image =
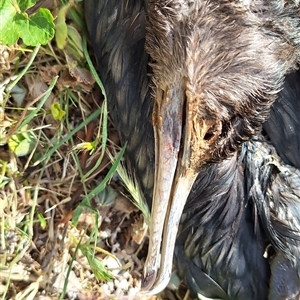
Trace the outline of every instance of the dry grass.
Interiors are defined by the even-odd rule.
[[[123,149],[118,146],[118,137],[107,116],[106,103],[86,62],[86,56],[79,52],[79,59],[75,59],[67,49],[59,50],[53,42],[45,46],[29,49],[17,44],[12,47],[0,46],[0,206],[0,299],[157,299],[157,297],[145,297],[139,295],[143,264],[146,256],[147,246],[146,237],[147,229],[144,214],[124,195],[128,195],[117,174]],[[84,36],[84,30],[70,18],[69,23],[78,31],[80,36]],[[162,299],[175,299],[173,294],[168,291]],[[112,163],[108,153],[116,153]],[[75,12],[81,17],[81,10],[78,5]]]

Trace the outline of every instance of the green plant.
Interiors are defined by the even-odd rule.
[[[32,14],[28,14],[28,9],[34,6],[37,0],[0,0],[0,40],[3,44],[12,45],[20,38],[23,40],[24,44],[31,46],[36,46],[39,44],[45,44],[53,38],[54,34],[54,26],[53,17],[51,13],[48,9],[42,8]]]

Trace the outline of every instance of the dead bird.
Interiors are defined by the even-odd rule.
[[[299,120],[287,117],[289,123],[284,122],[287,109],[276,102],[287,75],[298,70],[300,37],[300,16],[299,1],[259,0],[232,1],[194,0],[104,1],[86,0],[86,19],[97,60],[99,73],[108,94],[108,105],[110,113],[123,143],[127,142],[126,158],[129,170],[135,177],[152,209],[148,256],[145,265],[144,289],[151,293],[157,293],[165,287],[171,275],[173,253],[179,224],[182,217],[175,251],[180,273],[191,290],[206,297],[224,299],[267,299],[287,299],[282,288],[274,291],[278,281],[284,286],[285,279],[277,274],[281,266],[291,266],[295,272],[293,282],[297,287],[299,238],[298,221],[299,193],[297,184],[286,183],[280,168],[271,167],[264,157],[259,160],[261,172],[256,170],[256,157],[272,148],[274,158],[277,154],[285,161],[278,160],[278,165],[299,170],[299,125]],[[275,200],[269,194],[274,192],[275,182],[282,185],[279,190],[288,190],[293,200],[292,204],[287,194],[278,192]],[[274,248],[273,260],[262,257],[268,244]],[[271,124],[278,121],[291,134],[287,139],[282,133],[282,127]],[[196,261],[196,268],[190,276],[186,270],[193,270],[190,264]],[[300,103],[292,97],[285,97],[288,106],[290,102]],[[288,154],[283,148],[287,146],[292,155]],[[299,109],[299,105],[292,104],[293,109]],[[269,118],[268,125],[262,126]]]

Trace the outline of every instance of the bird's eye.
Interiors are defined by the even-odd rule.
[[[208,129],[203,138],[205,141],[209,141],[215,137],[221,136],[220,135],[222,131],[223,125],[222,127],[222,122],[220,122],[218,121],[209,128]]]
[[[213,130],[214,126],[212,126],[206,133],[204,137],[204,140],[209,141],[214,135],[214,128]]]

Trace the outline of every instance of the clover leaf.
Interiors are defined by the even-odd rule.
[[[53,38],[54,34],[54,25],[52,13],[47,9],[41,8],[36,12],[31,15],[26,14],[26,10],[35,4],[36,0],[0,0],[0,40],[3,44],[12,45],[21,37],[25,45],[31,46],[35,46],[39,44],[45,44]]]

